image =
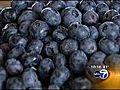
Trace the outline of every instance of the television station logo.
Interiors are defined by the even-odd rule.
[[[95,77],[98,78],[102,79],[103,80],[107,79],[109,76],[109,72],[105,69],[101,69],[100,71],[96,71],[94,74]]]
[[[103,80],[107,79],[108,78],[110,73],[109,73],[107,69],[109,66],[105,65],[104,66],[98,65],[93,65],[90,67],[94,69],[98,68],[99,70],[100,71],[95,71],[94,74],[95,78],[99,78]]]

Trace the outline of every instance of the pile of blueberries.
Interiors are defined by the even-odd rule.
[[[0,89],[55,89],[53,90],[59,89],[63,90],[78,89],[91,89],[93,86],[94,82],[102,81],[98,78],[94,78],[94,72],[100,68],[90,68],[91,65],[109,65],[109,67],[120,67],[120,0],[70,0],[72,1],[66,0],[58,0],[54,1],[44,0],[33,1],[29,0],[12,0],[9,7],[1,8],[0,11]]]

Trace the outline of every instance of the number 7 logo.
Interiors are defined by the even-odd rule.
[[[108,71],[105,69],[101,69],[103,70],[100,70],[99,74],[101,75],[99,77],[104,80],[105,79],[107,79],[109,75]]]

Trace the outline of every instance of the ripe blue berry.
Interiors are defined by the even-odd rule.
[[[98,22],[99,18],[99,16],[95,11],[91,10],[87,11],[83,16],[83,23],[87,25],[94,25]]]
[[[40,79],[44,79],[43,80],[47,78],[48,78],[49,74],[50,75],[54,68],[54,65],[52,60],[48,58],[44,58],[44,59],[40,61],[40,64],[38,68],[39,75]]]
[[[38,16],[34,11],[30,10],[25,10],[25,12],[24,10],[20,16],[19,16],[18,20],[18,24],[20,24],[25,21],[31,21],[31,22],[35,21],[38,17]]]
[[[60,46],[60,49],[63,54],[68,55],[69,55],[73,52],[77,50],[78,50],[78,44],[76,40],[70,39],[65,39]]]
[[[81,22],[82,14],[81,13],[77,8],[73,7],[66,7],[66,8],[62,10],[61,14],[63,22],[64,25],[68,27],[71,23],[76,22],[82,23]]]
[[[95,4],[94,0],[87,0],[89,1],[85,0],[81,0],[83,1],[80,1],[78,6],[80,7],[78,7],[79,9],[80,10],[84,13],[90,10],[96,10],[96,2]]]
[[[46,22],[40,20],[36,20],[36,21],[32,23],[29,29],[30,35],[30,37],[34,38],[41,39],[45,38],[46,36],[50,30],[50,28]]]
[[[56,85],[60,87],[61,86],[66,82],[64,81],[67,81],[70,76],[70,72],[69,71],[66,67],[62,67],[62,68],[57,69],[56,68],[52,74],[52,75],[50,79],[50,84],[52,84]]]
[[[2,17],[2,22],[5,23],[12,23],[16,21],[17,17],[16,11],[10,7],[7,7],[3,9],[2,10],[0,13]]]
[[[65,55],[64,55],[60,53],[58,53],[58,54],[53,56],[53,60],[56,67],[56,68],[60,68],[64,66],[65,66],[66,62],[66,58]]]
[[[106,37],[106,38],[114,40],[115,39],[118,37],[119,33],[120,29],[119,31],[119,26],[112,22],[106,22],[102,23],[99,27],[99,32],[102,37]]]
[[[43,42],[37,39],[33,40],[28,44],[27,49],[29,51],[34,51],[35,53],[39,53],[40,54],[43,48]]]
[[[36,72],[30,68],[26,68],[28,69],[25,69],[22,75],[22,79],[25,86],[25,88],[32,89],[42,89],[41,83],[38,79]]]
[[[52,35],[53,39],[57,42],[60,43],[65,39],[68,37],[68,29],[62,26],[58,26],[53,32]]]
[[[82,40],[80,44],[80,49],[82,50],[87,54],[91,54],[97,51],[97,45],[95,40],[90,38],[85,38],[87,39]]]
[[[25,87],[21,78],[17,77],[11,77],[10,79],[9,77],[6,83],[6,88],[9,89],[25,89]]]
[[[42,56],[39,55],[39,54],[32,52],[28,53],[24,53],[21,57],[22,64],[26,67],[33,67],[39,65],[40,61],[42,60]]]
[[[41,11],[41,15],[44,21],[46,21],[49,25],[54,26],[58,26],[61,22],[61,17],[60,13],[56,10],[52,8],[48,7],[46,8],[45,8]]]
[[[39,1],[39,2],[36,1],[32,6],[32,10],[39,14],[40,15],[42,10],[45,6],[44,2]]]
[[[106,65],[110,65],[108,66],[114,68],[118,67],[116,68],[120,67],[120,55],[118,54],[112,54],[108,56],[105,60],[106,61],[104,61]]]
[[[80,74],[79,75],[83,73],[84,70],[88,60],[87,61],[87,56],[86,55],[83,51],[77,50],[79,51],[75,51],[70,55],[69,62],[70,69],[76,74]]]
[[[8,59],[5,64],[7,72],[11,75],[17,75],[21,74],[21,73],[23,70],[23,66],[20,61],[13,58],[9,59]]]
[[[49,57],[53,57],[53,55],[57,54],[59,52],[58,47],[58,43],[54,41],[52,41],[48,43],[44,46],[43,51],[44,54]]]
[[[57,1],[50,1],[47,3],[47,7],[48,6],[59,11],[63,10],[66,6],[66,5],[65,1],[61,0]]]
[[[79,41],[79,42],[84,39],[89,37],[90,33],[90,32],[89,28],[85,25],[80,24],[77,22],[73,23],[69,26],[68,30],[69,28],[69,31],[68,31],[71,38],[72,38]]]
[[[98,39],[99,33],[96,27],[92,26],[89,26],[90,34],[90,36],[89,37],[93,39]]]
[[[25,51],[25,49],[26,48],[17,46],[13,48],[8,52],[8,58],[17,58],[21,56]]]
[[[116,41],[110,40],[106,38],[102,38],[99,42],[99,46],[100,50],[101,50],[107,54],[109,54],[118,53],[119,51],[119,46]]]
[[[28,42],[27,38],[22,37],[20,34],[16,34],[12,35],[9,39],[9,43],[10,47],[20,46],[21,47],[25,47],[27,44],[27,40]]]

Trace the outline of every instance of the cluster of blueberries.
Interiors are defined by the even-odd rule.
[[[70,0],[72,1],[66,0],[58,0],[54,1],[40,0],[36,1],[28,0],[12,0],[10,6],[10,7],[1,8],[0,11],[0,89],[55,89],[53,90],[59,89],[63,90],[78,89],[91,89],[93,84],[91,83],[101,81],[93,75],[95,71],[99,69],[99,68],[94,69],[89,67],[92,65],[108,65],[111,67],[120,67],[120,33],[120,0]]]

